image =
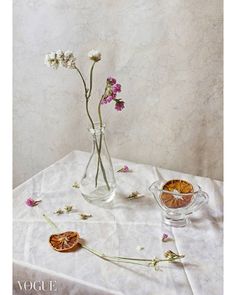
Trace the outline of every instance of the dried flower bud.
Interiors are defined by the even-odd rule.
[[[117,172],[128,173],[126,172],[131,172],[132,170],[131,171],[127,165],[124,165],[122,168],[117,171]]]
[[[78,188],[76,189],[80,188],[80,186],[77,182],[73,182],[75,183],[71,186],[74,188]]]
[[[35,200],[31,198],[28,198],[25,203],[26,203],[27,206],[32,207],[36,206],[42,201],[40,200]]]
[[[58,50],[56,53],[56,55],[57,59],[62,60],[64,59],[64,52],[62,50]]]
[[[164,255],[167,259],[172,260],[178,259],[179,258],[183,258],[184,256],[185,255],[181,255],[177,254],[170,250],[168,250],[168,251],[164,253]]]
[[[139,193],[137,190],[136,192],[132,192],[128,197],[128,199],[132,200],[133,199],[137,199],[143,197],[144,197],[144,195]]]
[[[108,77],[107,80],[107,82],[111,85],[117,84],[116,83],[116,79],[112,77]]]
[[[53,213],[59,215],[64,214],[64,211],[63,210],[59,208],[58,210]]]
[[[168,234],[164,233],[162,237],[162,242],[167,242],[168,240],[168,236],[169,238]]]
[[[66,212],[66,213],[70,213],[73,209],[73,206],[67,205],[68,206],[64,206],[66,207],[64,208]]]
[[[101,53],[99,51],[92,49],[93,50],[89,51],[88,56],[90,59],[96,62],[100,61],[101,59]]]
[[[116,101],[115,108],[117,111],[121,111],[125,108],[124,104],[126,103],[120,99],[119,99],[117,100]]]
[[[81,212],[80,217],[82,220],[86,220],[91,217],[93,216],[90,214],[82,213]]]
[[[54,68],[52,69],[57,69],[59,66],[59,60],[58,60],[55,52],[52,52],[48,54],[45,57],[45,64],[49,67]]]

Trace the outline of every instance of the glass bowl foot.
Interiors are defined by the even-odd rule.
[[[187,225],[189,223],[187,218],[177,218],[175,219],[174,217],[170,217],[165,215],[162,215],[162,222],[167,225],[175,227],[183,227]]]

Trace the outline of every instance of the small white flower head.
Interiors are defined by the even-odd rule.
[[[64,56],[67,60],[68,59],[72,57],[73,55],[73,53],[71,51],[67,50],[66,52],[65,50]]]
[[[97,61],[101,60],[101,53],[98,51],[93,49],[89,51],[88,56],[90,59],[96,62],[99,62]]]
[[[48,54],[45,57],[45,63],[48,67],[52,67],[53,69],[57,69],[59,65],[59,60],[58,62],[57,56],[55,52],[52,52]]]
[[[64,52],[62,50],[58,50],[56,53],[56,55],[59,60],[64,58]]]
[[[63,66],[70,69],[74,69],[75,67],[75,63],[76,59],[71,51],[65,51],[64,56],[64,62]]]
[[[61,50],[56,51],[58,52],[51,52],[51,53],[46,55],[45,59],[45,63],[46,65],[55,69],[56,69],[60,66],[62,66],[66,68],[73,69],[75,68],[75,61],[76,59],[71,51],[68,51],[64,52]]]
[[[56,53],[57,61],[58,59],[59,64],[63,66],[64,60],[64,52],[62,50],[58,50]]]

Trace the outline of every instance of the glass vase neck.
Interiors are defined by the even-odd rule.
[[[105,126],[103,123],[101,127],[100,123],[95,123],[94,126],[94,128],[89,128],[89,132],[94,136],[95,134],[95,136],[99,135],[104,134],[105,130]]]

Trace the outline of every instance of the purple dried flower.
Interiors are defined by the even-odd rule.
[[[115,109],[118,111],[122,111],[124,108],[124,101],[120,100],[118,100],[115,105]]]
[[[115,97],[112,95],[111,95],[107,97],[106,100],[109,104],[113,99]]]
[[[112,77],[108,77],[107,80],[108,83],[112,85],[114,85],[116,83],[116,79]]]
[[[124,172],[129,172],[129,167],[126,165],[125,164],[123,168]]]
[[[167,242],[169,236],[167,235],[169,234],[164,233],[162,237],[162,242]]]
[[[40,200],[35,200],[31,198],[28,198],[25,203],[26,203],[27,206],[32,207],[36,206],[42,201]]]
[[[127,165],[124,165],[122,168],[117,171],[117,172],[121,172],[126,173],[127,172],[131,172],[131,171]]]
[[[113,94],[114,92],[116,95],[117,92],[121,92],[121,85],[119,84],[114,84],[112,87]]]

